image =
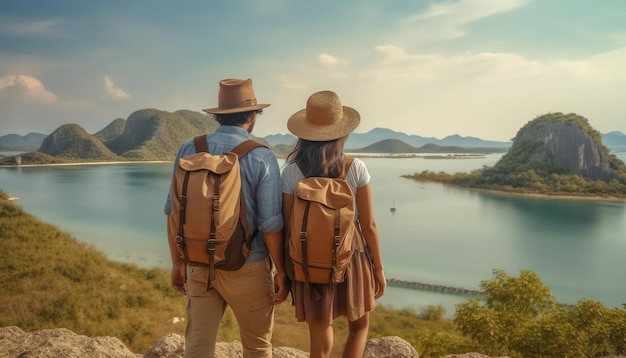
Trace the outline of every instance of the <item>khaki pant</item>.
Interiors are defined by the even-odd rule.
[[[207,291],[207,285],[209,272],[208,268],[200,267],[187,267],[187,290],[188,294],[187,315],[187,326],[185,336],[185,352],[184,357],[213,357],[215,350],[218,329],[227,305],[231,307],[236,317],[239,327],[244,357],[272,357],[271,341],[273,322],[273,310],[271,294],[274,290],[269,258],[246,264],[237,271],[216,270],[216,278],[212,283],[214,288]]]

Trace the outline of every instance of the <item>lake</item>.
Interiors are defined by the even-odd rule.
[[[510,276],[518,276],[520,270],[529,269],[537,273],[559,302],[573,304],[583,298],[601,301],[608,307],[620,307],[626,300],[626,210],[626,203],[516,197],[414,181],[400,176],[423,171],[465,172],[495,164],[502,154],[490,154],[483,157],[470,159],[443,159],[363,157],[370,171],[376,219],[380,234],[386,277],[477,290],[481,281],[491,279],[494,267],[504,269]],[[16,202],[28,212],[72,235],[80,241],[92,244],[114,260],[134,263],[143,267],[170,267],[163,206],[172,170],[172,163],[132,163],[128,164],[53,166],[0,168],[0,187],[11,196],[20,197]],[[454,312],[454,306],[468,297],[391,286],[380,302],[397,308],[408,307],[419,309],[428,305],[442,305],[450,318]],[[615,153],[622,161],[626,160],[626,153]],[[397,210],[393,212],[389,209],[394,203]]]

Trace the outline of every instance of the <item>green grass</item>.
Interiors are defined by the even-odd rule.
[[[0,189],[0,299],[2,303],[0,326],[17,326],[26,331],[55,328],[67,328],[79,334],[90,336],[114,336],[122,340],[130,350],[136,353],[144,353],[156,340],[169,333],[184,334],[185,322],[172,323],[173,317],[185,317],[185,297],[171,290],[168,270],[155,268],[149,269],[109,260],[105,255],[89,245],[79,242],[69,235],[25,212]],[[430,321],[420,319],[420,315],[410,310],[398,311],[385,307],[379,307],[372,313],[370,334],[372,338],[395,335],[403,338],[415,346],[422,357],[423,340],[437,332],[456,332],[453,323],[444,320]],[[277,307],[273,340],[274,346],[288,346],[308,351],[308,332],[306,324],[296,322],[290,301]],[[218,337],[219,341],[229,342],[239,340],[237,323],[231,310],[227,310]],[[341,352],[347,332],[347,321],[338,318],[335,322],[335,353]]]

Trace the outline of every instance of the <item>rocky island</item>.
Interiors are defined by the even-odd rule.
[[[586,118],[575,114],[549,113],[533,119],[518,131],[508,152],[492,167],[487,167],[468,173],[457,173],[453,175],[442,173],[424,172],[405,176],[422,181],[435,181],[472,188],[485,189],[516,193],[614,198],[626,198],[626,166],[602,144],[600,133],[593,129]]]

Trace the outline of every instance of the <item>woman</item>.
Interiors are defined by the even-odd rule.
[[[369,312],[375,308],[375,300],[383,295],[386,287],[377,229],[373,214],[371,192],[369,182],[370,176],[364,163],[355,157],[344,178],[350,186],[356,203],[356,211],[367,246],[371,252],[371,256],[366,252],[356,252],[352,257],[344,282],[336,285],[326,284],[310,284],[309,290],[305,290],[304,282],[293,281],[292,290],[297,320],[306,321],[309,327],[310,337],[310,358],[330,357],[333,345],[333,319],[339,316],[346,316],[349,324],[349,332],[342,357],[363,357],[369,328]],[[331,91],[321,91],[310,96],[307,102],[306,108],[297,112],[288,119],[288,130],[299,138],[294,150],[287,156],[287,165],[282,172],[283,190],[283,211],[285,225],[289,225],[289,220],[293,207],[293,193],[298,182],[306,177],[326,177],[335,178],[344,177],[344,165],[346,156],[343,151],[348,134],[356,128],[360,120],[360,114],[353,108],[342,106],[337,94]]]

